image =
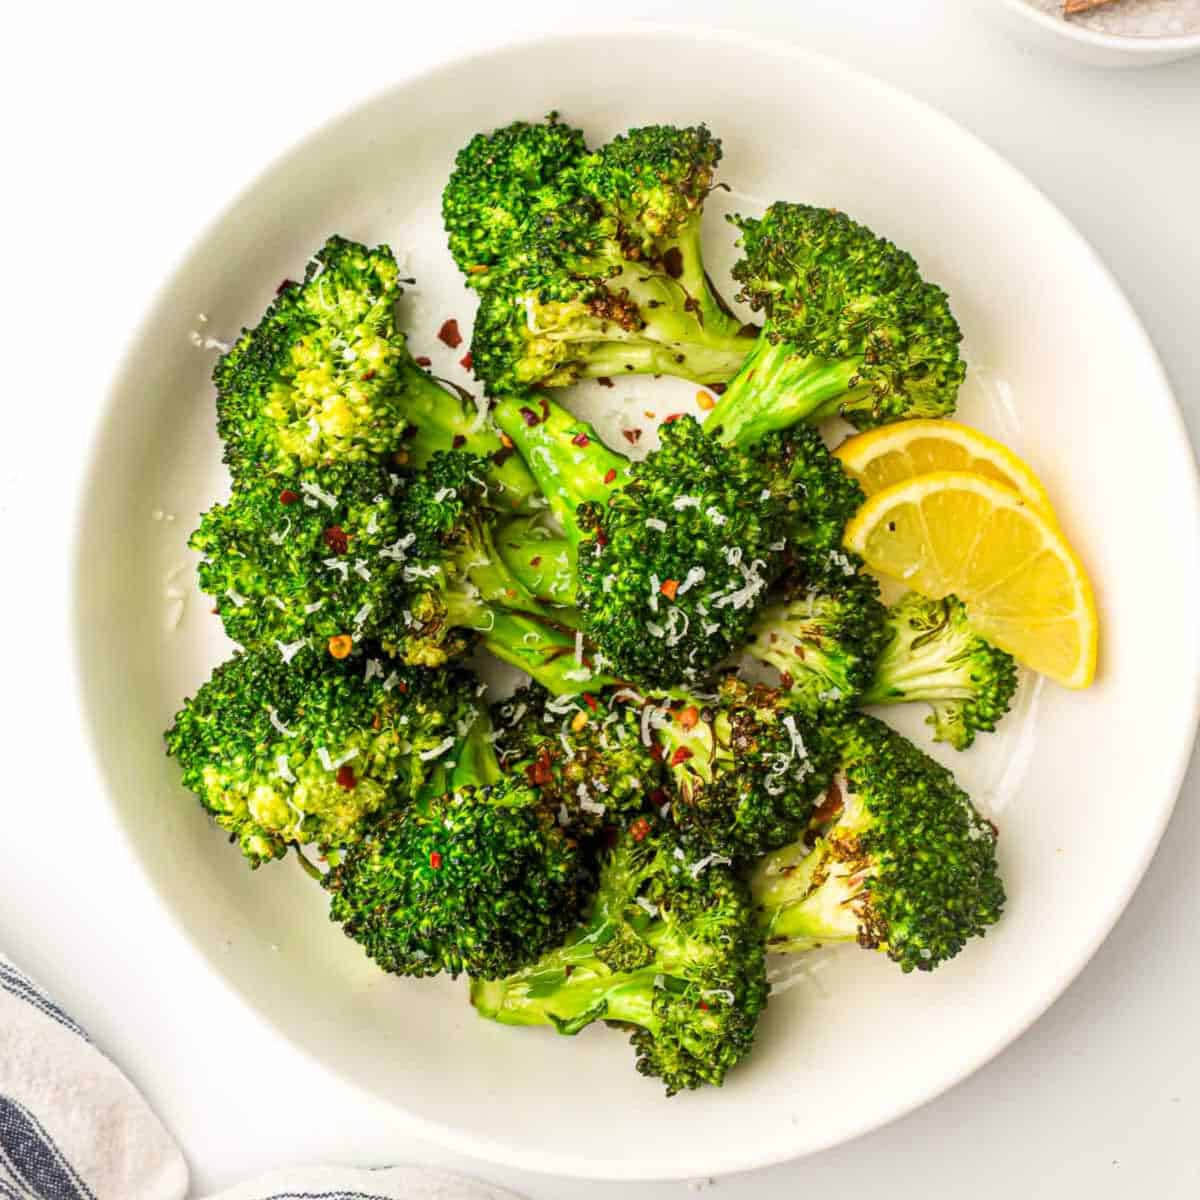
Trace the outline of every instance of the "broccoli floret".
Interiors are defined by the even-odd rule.
[[[404,532],[394,495],[406,483],[382,466],[364,462],[303,471],[285,478],[269,475],[237,484],[230,499],[206,512],[188,544],[203,555],[198,572],[201,590],[213,597],[228,637],[245,647],[274,648],[275,654],[322,656],[328,648],[343,658],[346,644],[357,648],[378,640],[389,653],[394,651],[393,633],[399,623],[399,602],[405,590]]]
[[[953,596],[934,601],[910,592],[887,611],[886,645],[875,666],[874,678],[866,690],[864,703],[879,704],[928,701],[933,711],[928,720],[936,741],[946,741],[959,751],[970,747],[978,731],[991,732],[1009,709],[1017,684],[1016,664],[1009,654],[989,644],[972,630],[965,605]]]
[[[560,173],[557,196],[528,220],[516,244],[505,242],[504,263],[492,269],[475,324],[472,348],[473,369],[491,394],[520,393],[534,386],[564,386],[584,377],[608,377],[632,373],[667,373],[707,383],[729,380],[754,342],[711,288],[700,255],[700,215],[722,150],[706,129],[657,126],[632,131]]]
[[[960,330],[941,288],[923,281],[911,256],[838,211],[777,202],[761,218],[731,217],[741,231],[744,255],[733,271],[742,288],[738,296],[767,317],[756,345],[708,418],[709,425],[725,443],[743,445],[759,440],[767,431],[839,415],[861,428],[906,418],[939,417],[951,414],[966,368],[959,356]]]
[[[875,662],[889,635],[885,628],[886,609],[879,599],[878,584],[867,574],[856,572],[839,580],[836,586],[825,588],[794,583],[784,600],[766,606],[758,614],[747,649],[750,654],[778,670],[782,686],[803,711],[815,717],[831,718],[857,707],[875,677]]]
[[[236,480],[252,483],[268,473],[290,477],[300,469],[372,461],[422,466],[438,451],[459,447],[486,457],[490,504],[509,511],[524,511],[537,489],[523,465],[503,446],[490,423],[482,422],[474,405],[442,388],[413,359],[395,317],[395,304],[402,291],[397,265],[388,246],[372,248],[334,236],[310,260],[302,283],[286,281],[256,328],[245,330],[216,366],[218,430],[225,443],[225,458]]]
[[[536,791],[518,779],[503,779],[486,740],[477,737],[453,769],[453,790],[440,795],[425,795],[415,804],[391,814],[354,847],[324,881],[332,895],[330,915],[386,971],[413,976],[466,972],[483,979],[500,977],[521,967],[561,941],[577,919],[587,895],[588,875],[576,843],[541,809]]]
[[[640,810],[648,799],[658,794],[663,782],[662,756],[642,739],[639,709],[630,693],[590,692],[557,698],[540,686],[521,689],[491,709],[498,736],[496,748],[502,768],[511,775],[522,777],[539,792],[543,802],[563,827],[590,835]]]
[[[823,539],[828,522],[806,520],[803,484],[818,471],[807,451],[793,454],[776,445],[763,457],[721,447],[688,416],[663,424],[659,449],[636,465],[603,445],[589,426],[544,396],[527,404],[507,399],[496,408],[496,418],[530,465],[570,543],[568,556],[576,568],[556,566],[554,587],[560,596],[573,596],[583,628],[616,673],[656,688],[699,677],[744,642],[754,613],[786,563],[790,536]],[[531,560],[546,553],[526,554],[509,530],[506,563],[535,589],[542,586],[530,572]],[[843,479],[842,468],[822,446],[820,451]]]
[[[672,794],[671,817],[687,840],[729,859],[744,860],[785,844],[807,827],[818,798],[826,792],[832,773],[832,750],[826,737],[810,723],[787,695],[764,685],[753,686],[729,674],[722,679],[715,697],[667,701],[650,719],[667,768]]]
[[[693,859],[671,831],[639,817],[603,861],[598,890],[585,921],[561,948],[550,951],[532,965],[499,981],[472,981],[471,1001],[481,1015],[508,1025],[548,1025],[571,1036],[598,1019],[632,1029],[639,1073],[663,1079],[668,1095],[705,1084],[721,1085],[728,1070],[749,1053],[768,991],[762,942],[745,885],[735,874],[709,857]]]
[[[458,153],[442,197],[442,212],[451,254],[470,287],[483,291],[495,280],[495,268],[509,266],[520,256],[520,241],[527,224],[562,201],[561,173],[588,154],[582,132],[560,122],[552,112],[542,124],[517,121],[487,134],[476,134]]]
[[[350,664],[316,660],[283,662],[275,650],[237,652],[184,704],[165,736],[168,754],[179,760],[183,780],[254,867],[285,854],[289,844],[315,843],[323,851],[356,842],[379,815],[414,798],[429,772],[426,755],[454,738],[473,718],[474,679],[462,671],[426,673],[384,668],[375,658]]]
[[[831,942],[855,942],[862,947],[883,951],[905,971],[930,970],[957,954],[971,937],[980,936],[1000,918],[1005,898],[995,856],[996,828],[977,812],[950,772],[878,720],[860,715],[836,731],[841,767],[839,813],[811,848],[802,839],[762,859],[750,883],[770,951],[792,952]]]

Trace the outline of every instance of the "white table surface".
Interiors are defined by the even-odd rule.
[[[566,22],[540,3],[233,4],[208,0],[201,4],[26,5],[5,15],[0,203],[6,234],[0,292],[5,369],[0,404],[0,545],[5,549],[0,626],[5,630],[0,811],[0,947],[45,981],[142,1088],[186,1149],[197,1195],[264,1167],[310,1161],[445,1163],[494,1179],[540,1200],[683,1197],[689,1184],[619,1185],[554,1179],[470,1162],[414,1138],[399,1115],[364,1098],[289,1049],[210,972],[161,912],[114,830],[87,757],[77,750],[76,717],[65,674],[67,544],[76,476],[107,378],[142,308],[195,232],[268,160],[328,115],[398,78],[472,46]],[[1149,875],[1113,935],[1065,996],[1017,1043],[974,1077],[916,1113],[859,1141],[803,1161],[711,1184],[725,1200],[807,1194],[943,1197],[1189,1197],[1200,1194],[1199,1022],[1200,775],[1193,764],[1176,815]],[[1115,73],[1080,67],[1026,49],[990,27],[962,0],[621,3],[610,0],[596,12],[664,21],[702,21],[793,38],[891,81],[940,107],[1008,156],[1074,220],[1124,285],[1162,355],[1195,436],[1200,424],[1200,59],[1147,71]]]

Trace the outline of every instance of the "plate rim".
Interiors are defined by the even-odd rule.
[[[466,1133],[449,1123],[420,1115],[405,1104],[339,1072],[278,1023],[218,969],[218,963],[158,889],[109,782],[98,735],[85,702],[88,672],[82,587],[88,494],[103,474],[98,452],[148,328],[163,300],[200,249],[264,181],[347,118],[397,90],[412,88],[467,66],[550,44],[583,45],[597,39],[671,38],[694,42],[733,44],[767,58],[815,64],[968,144],[1014,187],[1032,195],[1055,226],[1056,242],[1073,241],[1110,292],[1158,387],[1174,437],[1183,446],[1182,485],[1190,497],[1191,526],[1200,539],[1200,472],[1179,402],[1148,331],[1121,286],[1093,246],[1039,186],[978,135],[934,105],[839,58],[750,32],[652,21],[624,20],[531,34],[524,32],[483,49],[473,47],[364,93],[282,147],[232,195],[173,258],[128,334],[83,443],[84,467],[72,512],[68,606],[71,672],[86,751],[100,781],[109,814],[145,886],[190,951],[196,954],[224,991],[251,1017],[312,1064],[361,1096],[403,1118],[416,1135],[469,1156],[541,1174],[610,1181],[676,1181],[748,1171],[795,1160],[839,1146],[901,1119],[962,1083],[1013,1044],[1065,993],[1109,936],[1145,876],[1173,814],[1200,725],[1200,638],[1196,644],[1191,701],[1177,749],[1166,771],[1159,762],[1163,796],[1142,850],[1121,891],[1112,895],[1092,933],[1069,963],[981,1050],[965,1057],[953,1070],[894,1106],[887,1116],[844,1121],[838,1130],[818,1139],[781,1144],[769,1153],[710,1148],[712,1159],[685,1171],[660,1159],[608,1161],[598,1156],[557,1154],[549,1150]]]

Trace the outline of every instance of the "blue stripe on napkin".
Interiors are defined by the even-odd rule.
[[[90,1041],[85,1030],[38,989],[35,984],[9,961],[0,956],[0,990],[8,993],[27,1002],[49,1017],[78,1035],[86,1041]]]
[[[0,1095],[0,1167],[22,1191],[15,1195],[32,1197],[38,1200],[95,1200],[94,1194],[59,1151],[55,1143],[35,1116],[20,1103],[8,1096]]]

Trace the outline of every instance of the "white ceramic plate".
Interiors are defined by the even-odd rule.
[[[1054,1000],[1105,937],[1144,871],[1171,810],[1197,716],[1198,507],[1194,463],[1172,398],[1145,334],[1104,268],[1063,218],[1007,164],[943,117],[867,78],[792,49],[732,36],[658,31],[547,39],[453,64],[405,84],[330,125],[270,169],[198,242],[147,315],[110,398],[80,510],[77,587],[81,684],[115,811],[167,907],[234,988],[309,1055],[413,1118],[423,1133],[472,1154],[551,1172],[608,1177],[686,1177],[749,1168],[827,1147],[887,1121],[939,1093],[1002,1049]],[[473,131],[554,108],[584,127],[593,142],[637,123],[707,121],[726,141],[723,174],[743,207],[780,196],[842,207],[908,248],[951,293],[973,367],[961,414],[1013,440],[1038,468],[1096,581],[1105,625],[1101,679],[1086,695],[1046,687],[998,736],[954,761],[964,783],[1002,810],[1000,852],[1012,899],[1002,925],[934,976],[903,976],[886,960],[853,949],[825,956],[771,1002],[754,1056],[723,1088],[665,1100],[657,1083],[638,1078],[622,1036],[598,1027],[573,1040],[480,1022],[466,1004],[462,984],[387,978],[325,919],[323,897],[287,862],[251,873],[180,788],[158,733],[227,648],[193,581],[185,539],[199,511],[225,490],[208,381],[213,358],[189,334],[226,339],[259,314],[280,278],[296,275],[329,231],[394,244],[422,284],[406,302],[416,352],[434,353],[444,374],[460,370],[432,336],[443,318],[471,313],[437,228],[438,196],[454,151]],[[638,379],[606,401],[661,414],[690,401],[690,388]],[[715,219],[708,231],[717,268],[731,258],[727,227]]]

